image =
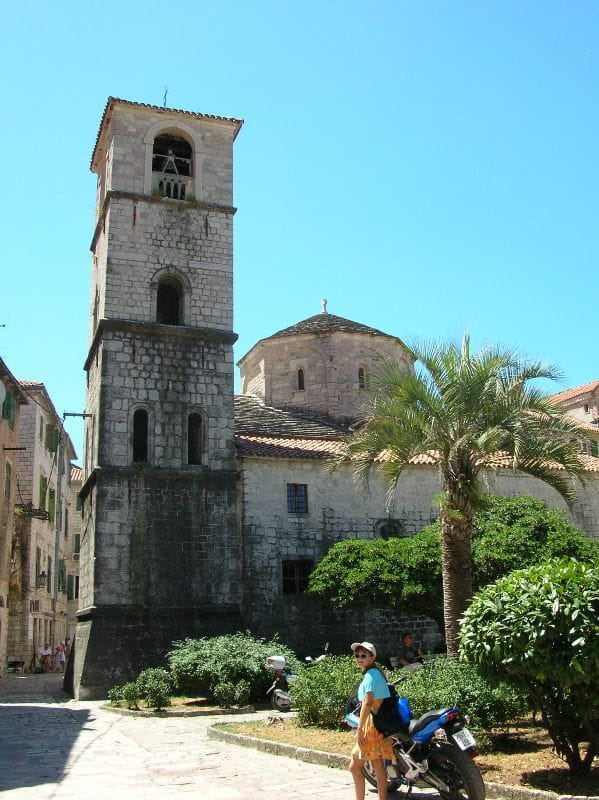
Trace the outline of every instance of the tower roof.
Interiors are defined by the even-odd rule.
[[[132,106],[147,109],[164,114],[181,114],[191,118],[230,123],[236,125],[235,138],[242,126],[244,121],[240,119],[170,108],[132,101],[109,96],[103,113],[90,163],[90,168],[93,172],[96,155],[98,150],[102,134],[109,120],[114,108],[118,105]]]
[[[400,338],[377,329],[352,320],[324,311],[278,331],[271,335],[260,340],[240,360],[238,364],[242,363],[249,354],[259,343],[270,341],[289,336],[310,335],[323,335],[341,332],[383,337],[398,342],[406,351],[411,352]]]

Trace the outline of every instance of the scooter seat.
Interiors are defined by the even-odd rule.
[[[423,715],[418,719],[410,722],[408,731],[410,735],[414,735],[445,714],[452,710],[450,706],[445,708],[428,712]]]

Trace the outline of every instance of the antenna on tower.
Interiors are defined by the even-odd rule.
[[[168,93],[169,89],[166,85],[165,87],[163,99],[163,108],[166,108],[167,98]]]

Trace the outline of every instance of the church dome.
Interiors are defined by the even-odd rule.
[[[401,363],[411,370],[414,359],[410,351],[399,338],[358,322],[329,313],[324,308],[321,313],[307,318],[260,340],[238,363],[240,369],[242,393],[256,398],[267,406],[285,409],[304,409],[337,420],[347,421],[360,416],[370,375],[379,363],[390,360]]]

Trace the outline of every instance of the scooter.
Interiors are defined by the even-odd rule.
[[[273,656],[267,658],[268,667],[273,670],[275,680],[268,690],[266,694],[270,696],[272,707],[279,711],[284,712],[290,711],[291,705],[291,701],[289,691],[289,683],[293,681],[294,677],[290,670],[286,669],[286,660],[284,656]]]
[[[397,696],[394,689],[390,695],[396,699],[398,714],[397,730],[384,734],[391,736],[394,758],[392,762],[386,762],[388,791],[394,791],[403,784],[407,785],[408,797],[415,785],[424,785],[436,789],[443,800],[462,798],[469,800],[485,800],[485,788],[480,771],[474,762],[476,741],[467,728],[468,718],[460,714],[456,706],[429,711],[415,721],[407,698]],[[348,708],[345,718],[350,727],[357,728],[359,723],[359,706],[352,710]],[[377,786],[377,778],[371,763],[366,761],[363,768],[364,776],[373,786]],[[445,733],[444,740],[434,736],[439,729]],[[393,688],[401,678],[388,685]]]

